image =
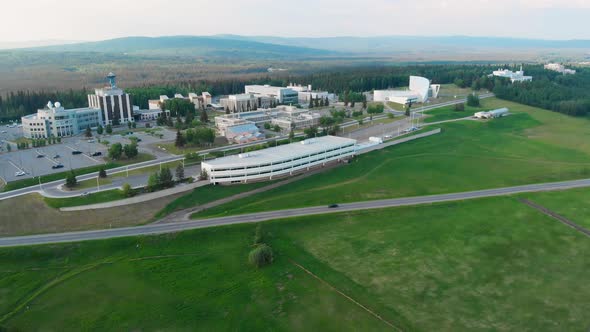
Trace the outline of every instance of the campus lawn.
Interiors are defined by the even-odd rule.
[[[0,316],[8,317],[0,325],[25,330],[63,331],[68,330],[200,330],[204,331],[237,330],[252,331],[256,330],[337,331],[352,329],[365,331],[384,330],[387,326],[292,264],[286,256],[277,256],[272,266],[258,270],[246,264],[254,231],[254,225],[241,225],[236,227],[217,228],[153,237],[129,238],[104,241],[0,250]]]
[[[590,287],[579,287],[586,282],[590,264],[585,255],[590,249],[588,238],[510,197],[501,197],[440,204],[322,215],[266,222],[262,224],[263,239],[274,248],[275,260],[271,266],[257,270],[246,263],[256,225],[250,224],[211,228],[172,234],[42,246],[0,249],[0,318],[0,326],[25,330],[205,330],[373,331],[393,329],[323,283],[304,272],[294,264],[301,265],[335,288],[403,330],[438,331],[496,330],[507,331],[561,331],[584,330],[590,325]]]
[[[196,188],[190,193],[180,197],[170,203],[156,214],[154,218],[161,218],[173,212],[180,210],[205,204],[217,200],[266,186],[271,184],[271,182],[259,182],[237,186],[218,186],[208,185]]]
[[[586,188],[563,191],[538,193],[533,195],[529,194],[522,194],[521,196],[547,208],[552,211],[562,216],[567,218],[578,225],[590,230],[590,189]]]
[[[513,115],[485,122],[473,121],[460,121],[436,125],[442,128],[443,133],[358,156],[350,164],[294,182],[288,186],[278,188],[201,212],[197,216],[214,216],[336,203],[435,194],[583,178],[590,177],[590,121],[583,118],[573,118],[560,114],[491,98],[482,100],[482,108],[508,107]]]
[[[424,119],[424,123],[429,123],[457,119],[463,118],[471,116],[475,113],[481,111],[487,111],[487,108],[479,107],[470,107],[466,105],[464,111],[456,111],[454,106],[447,106],[430,110],[423,113],[426,115],[428,115],[428,117]]]
[[[123,195],[121,190],[117,189],[112,190],[104,191],[96,193],[91,193],[85,196],[62,198],[53,198],[45,197],[43,198],[46,204],[51,207],[58,209],[64,207],[69,207],[78,206],[101,203],[108,202],[125,198]]]

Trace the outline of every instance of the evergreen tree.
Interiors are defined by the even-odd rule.
[[[208,123],[209,121],[207,112],[204,110],[202,110],[200,116],[200,121],[203,123]]]
[[[110,133],[111,135],[113,131],[112,126],[111,124],[107,124],[106,129],[106,133],[110,135]]]
[[[97,130],[97,134],[102,135],[104,131],[104,129],[102,125],[98,125]]]
[[[176,168],[175,172],[176,174],[177,181],[181,181],[184,180],[185,176],[184,175],[184,167],[180,163]]]
[[[90,126],[88,125],[86,128],[85,132],[85,136],[88,137],[92,137],[92,134]]]
[[[185,144],[185,140],[180,130],[177,130],[176,138],[175,142],[175,146],[178,147],[183,147]]]

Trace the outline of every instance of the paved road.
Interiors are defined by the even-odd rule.
[[[155,224],[133,227],[77,232],[50,234],[0,238],[0,247],[32,245],[104,239],[131,236],[168,233],[200,228],[262,221],[283,218],[361,210],[372,209],[452,201],[507,195],[519,193],[555,190],[560,190],[590,186],[590,179],[577,180],[551,183],[537,184],[482,190],[467,192],[414,197],[369,201],[342,204],[337,208],[330,208],[323,206],[273,211],[190,221]]]

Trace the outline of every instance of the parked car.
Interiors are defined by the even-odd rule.
[[[75,151],[72,151],[72,155],[77,155],[82,154],[82,152],[77,150],[73,150]]]
[[[59,169],[64,167],[64,165],[60,164],[55,164],[57,165],[53,165],[52,168],[53,169]]]
[[[37,158],[41,158],[45,157],[45,155],[41,154],[39,154],[38,153]]]
[[[96,141],[93,139],[91,139],[86,141],[89,143],[93,143]]]
[[[101,156],[102,154],[102,152],[98,151],[93,153],[92,152],[91,156]]]
[[[26,173],[22,171],[17,171],[16,173],[15,171],[15,176],[17,177],[24,176]]]
[[[61,157],[59,156],[61,155],[57,154],[52,157],[55,159],[57,159]]]

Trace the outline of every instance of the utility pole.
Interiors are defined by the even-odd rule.
[[[99,178],[98,174],[96,178],[97,184],[97,192],[101,191],[100,190],[99,182]]]

